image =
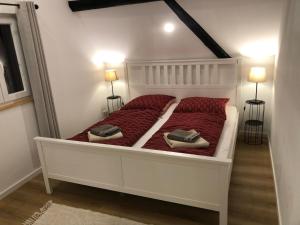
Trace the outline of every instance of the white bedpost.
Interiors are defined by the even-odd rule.
[[[222,188],[222,192],[220,205],[219,216],[219,225],[227,225],[228,223],[228,198],[230,182],[231,175],[232,159],[231,162],[228,164],[226,166],[222,171],[222,177],[224,177],[224,181],[222,183],[224,184],[224,188]]]
[[[46,193],[48,194],[52,194],[53,192],[52,188],[49,181],[47,168],[46,165],[45,157],[44,155],[43,148],[40,141],[37,141],[37,144],[39,156],[41,164],[43,174],[44,184],[45,182]]]
[[[227,193],[224,194],[223,199],[224,197],[219,213],[219,225],[227,225],[228,223],[228,190],[227,188]]]

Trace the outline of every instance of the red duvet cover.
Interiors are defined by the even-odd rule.
[[[169,119],[152,137],[142,148],[153,149],[168,151],[184,153],[199,155],[209,156],[213,156],[216,150],[217,145],[225,122],[224,118],[212,114],[195,112],[193,113],[173,113]],[[170,148],[163,138],[163,134],[166,132],[170,132],[176,129],[180,129],[189,130],[194,129],[199,132],[201,136],[211,144],[208,148]]]
[[[153,110],[145,110],[135,109],[133,110],[120,110],[113,113],[107,118],[99,122],[88,128],[81,133],[69,139],[70,140],[89,142],[87,133],[91,128],[106,124],[116,125],[120,127],[122,131],[123,137],[118,139],[108,140],[97,142],[98,143],[108,144],[113,145],[127,146],[131,146],[135,144],[139,138],[145,134],[158,119],[160,115],[160,112]]]

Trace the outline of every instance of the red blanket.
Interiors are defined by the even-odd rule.
[[[123,138],[102,141],[97,143],[100,143],[114,145],[127,146],[131,146],[142,136],[146,133],[157,120],[160,116],[160,112],[153,110],[138,110],[121,110],[117,111],[112,114],[107,118],[95,124],[87,129],[81,133],[69,139],[69,140],[73,140],[87,142],[89,141],[87,133],[91,128],[106,124],[109,124],[118,126],[122,129]]]
[[[205,113],[173,113],[167,122],[162,126],[160,130],[155,133],[152,137],[142,148],[162,150],[176,152],[186,153],[191,154],[209,156],[213,156],[215,152],[224,124],[225,120],[218,116]],[[166,132],[170,132],[176,129],[180,129],[189,130],[194,129],[199,132],[201,136],[211,144],[208,148],[170,148],[163,138],[163,134]]]

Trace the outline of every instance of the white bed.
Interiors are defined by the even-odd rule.
[[[91,186],[126,193],[217,211],[220,215],[220,225],[227,225],[228,193],[234,152],[238,126],[238,112],[236,111],[238,79],[238,61],[234,59],[219,59],[215,60],[193,60],[126,62],[126,71],[130,97],[133,98],[140,95],[155,93],[174,95],[178,99],[191,96],[230,97],[230,106],[227,110],[227,119],[217,149],[215,157],[210,157],[140,148],[149,138],[168,118],[176,105],[172,106],[164,116],[132,147],[127,147],[90,143],[40,137],[35,138],[38,147],[47,194],[53,192],[48,178]]]

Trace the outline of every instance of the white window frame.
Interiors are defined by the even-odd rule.
[[[18,63],[24,90],[17,92],[9,94],[4,75],[4,71],[2,63],[0,61],[0,103],[3,103],[15,100],[31,95],[30,85],[29,84],[28,79],[28,75],[25,63],[24,56],[22,48],[16,19],[14,16],[10,15],[1,15],[0,18],[0,24],[6,24],[10,25],[11,30],[15,49]]]

